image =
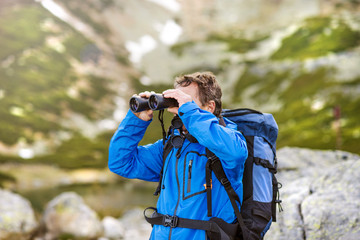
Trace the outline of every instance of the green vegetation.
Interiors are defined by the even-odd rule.
[[[39,23],[45,18],[43,17],[48,17],[48,14],[44,14],[44,10],[39,6],[27,6],[29,7],[18,8],[14,8],[9,11],[1,10],[0,8],[0,42],[2,46],[7,46],[1,48],[0,53],[0,60],[4,60],[4,59],[12,54],[16,54],[26,49],[35,47],[43,44],[44,38],[46,33],[41,31]]]
[[[80,76],[74,72],[69,62],[70,59],[76,59],[83,62],[83,53],[94,44],[63,22],[54,17],[38,4],[32,1],[21,7],[8,8],[4,10],[0,9],[0,44],[7,47],[0,49],[0,60],[4,63],[0,70],[1,93],[0,102],[0,141],[5,144],[12,145],[16,143],[21,139],[26,142],[31,143],[35,140],[35,136],[50,137],[52,133],[60,130],[72,133],[71,129],[64,128],[59,122],[66,112],[72,111],[94,120],[104,117],[104,110],[98,108],[100,103],[108,101],[115,94],[114,90],[109,89],[110,80],[105,78],[90,75],[86,76]],[[19,157],[0,155],[0,162],[39,163],[54,164],[63,168],[70,168],[89,167],[102,168],[106,166],[108,146],[112,133],[105,133],[92,140],[86,138],[75,132],[72,138],[64,142],[50,155],[25,160]],[[59,40],[58,47],[51,46],[47,43],[48,37]],[[43,28],[45,23],[51,23],[52,27]],[[5,175],[1,175],[1,179],[9,180]]]
[[[53,154],[40,157],[38,157],[32,161],[46,164],[55,165],[59,167],[68,169],[85,168],[105,168],[107,165],[108,153],[107,149],[112,135],[112,133],[105,133],[99,136],[93,140],[87,138],[78,133],[74,135],[71,139],[65,141],[57,148]]]
[[[178,57],[181,57],[183,54],[184,50],[185,50],[190,47],[195,45],[197,43],[190,41],[185,42],[177,43],[171,46],[170,50],[175,53]]]
[[[83,22],[88,24],[92,26],[92,27],[97,33],[101,34],[106,35],[110,34],[110,31],[104,23],[97,21],[99,20],[94,20],[89,13],[91,10],[98,11],[102,11],[107,8],[112,6],[115,2],[112,0],[108,0],[98,1],[94,2],[90,1],[87,2],[86,7],[80,2],[69,0],[63,0],[62,2],[66,7],[66,9],[70,10],[73,14],[82,20]]]
[[[343,141],[340,149],[352,152],[359,153],[358,143],[360,136],[360,130],[358,126],[358,116],[357,112],[360,107],[360,99],[350,95],[343,94],[343,88],[348,87],[359,86],[360,79],[356,79],[341,86],[338,82],[332,80],[333,70],[326,68],[319,68],[312,72],[304,72],[296,76],[290,76],[290,73],[285,71],[281,73],[268,72],[264,75],[267,77],[257,75],[253,69],[249,67],[239,80],[236,86],[236,93],[233,98],[236,103],[242,100],[238,96],[248,88],[255,85],[260,86],[250,97],[261,110],[262,103],[265,103],[269,96],[276,95],[283,103],[281,110],[273,113],[276,120],[279,126],[279,134],[277,147],[292,146],[320,149],[332,149],[336,148],[336,131],[334,127],[335,120],[333,114],[333,109],[336,105],[341,107],[343,124],[341,132]],[[286,89],[279,89],[279,86],[284,79],[290,82]],[[313,104],[317,101],[321,101],[323,106],[318,109],[314,109]],[[329,89],[322,94],[321,89]]]
[[[118,55],[115,56],[117,61],[120,63],[125,66],[129,66],[130,64],[130,62],[127,55],[116,54]]]
[[[32,2],[23,7],[10,8],[0,12],[0,43],[7,48],[0,48],[0,60],[6,62],[5,67],[0,68],[0,76],[2,97],[0,107],[0,141],[8,145],[14,145],[21,137],[31,144],[35,135],[40,133],[46,136],[57,130],[68,130],[60,125],[58,121],[62,116],[64,112],[70,110],[81,114],[90,119],[97,119],[103,115],[96,108],[96,103],[111,97],[115,93],[107,87],[111,80],[92,76],[78,76],[73,70],[69,62],[72,57],[81,61],[82,50],[93,44],[66,24],[56,19],[38,4]],[[54,39],[58,38],[63,50],[49,46],[45,40],[50,37]],[[45,29],[41,25],[50,21],[59,30]],[[86,85],[77,86],[79,81],[86,81]],[[69,95],[70,90],[75,93]]]
[[[336,81],[334,69],[326,67],[320,68],[307,72],[300,68],[301,62],[292,69],[287,68],[275,70],[271,70],[265,65],[255,62],[247,63],[247,67],[234,86],[234,92],[232,92],[232,107],[243,106],[241,98],[245,95],[250,97],[254,107],[260,109],[273,96],[283,104],[280,111],[273,113],[278,123],[280,131],[278,141],[278,147],[293,146],[322,149],[336,149],[336,131],[334,127],[335,120],[333,114],[334,106],[340,106],[342,113],[341,127],[342,143],[341,149],[352,152],[360,153],[358,145],[360,134],[358,111],[360,107],[360,101],[357,96],[345,94],[346,89],[358,88],[360,79],[344,83]],[[274,60],[293,59],[302,61],[307,58],[314,58],[351,49],[360,45],[360,32],[352,30],[342,18],[328,17],[314,17],[305,20],[303,26],[290,36],[284,39],[281,48],[270,57]],[[234,34],[222,35],[213,34],[206,41],[211,42],[226,42],[229,46],[228,50],[232,52],[243,53],[255,48],[258,42],[266,38],[262,36],[254,40],[244,39]],[[189,42],[173,45],[172,50],[180,56],[194,45],[201,43]],[[226,67],[226,59],[217,70],[220,74]],[[188,72],[193,72],[193,69],[188,69]],[[318,101],[321,107],[316,107]]]
[[[335,19],[328,17],[314,17],[306,20],[303,25],[293,34],[284,39],[283,40],[282,45],[279,50],[274,53],[271,58],[275,60],[290,59],[297,59],[301,60],[309,58],[314,58],[326,55],[330,53],[335,53],[350,49],[359,45],[360,43],[360,32],[354,31],[341,19]]]
[[[49,110],[49,102],[45,100],[53,99],[56,101],[59,96],[59,88],[63,83],[53,77],[57,74],[63,75],[69,66],[66,61],[57,61],[56,53],[43,46],[44,42],[45,34],[40,28],[39,22],[40,22],[49,15],[43,13],[41,8],[36,6],[29,6],[26,8],[16,8],[12,11],[6,12],[2,10],[0,21],[3,21],[0,26],[6,26],[1,28],[0,42],[8,47],[0,51],[1,58],[4,59],[8,56],[13,56],[14,60],[12,64],[7,68],[1,68],[0,72],[1,88],[5,96],[1,99],[0,112],[1,117],[0,122],[1,129],[0,140],[5,143],[10,145],[16,143],[19,138],[23,136],[30,142],[34,139],[29,136],[27,128],[31,128],[35,131],[49,133],[49,131],[59,129],[58,123],[45,120],[40,114],[35,113],[37,109],[41,112]],[[27,54],[20,52],[30,47],[33,53]],[[42,48],[45,50],[41,53],[34,49]],[[55,91],[46,91],[50,85]],[[58,108],[54,107],[53,113],[58,113]]]
[[[38,139],[47,139],[58,131],[64,131],[72,137],[63,142],[48,155],[25,160],[19,157],[0,155],[0,162],[37,163],[52,164],[69,170],[83,167],[100,168],[106,167],[109,142],[114,131],[105,132],[94,139],[88,139],[77,132],[62,125],[61,121],[73,112],[92,120],[106,118],[111,110],[102,108],[111,104],[115,91],[109,88],[112,81],[104,77],[89,75],[79,75],[69,62],[74,61],[82,62],[91,61],[95,64],[101,52],[94,44],[68,25],[53,16],[34,1],[26,1],[26,5],[20,5],[0,9],[0,44],[7,47],[0,48],[0,142],[7,145],[13,145],[21,140],[29,144]],[[279,134],[278,147],[295,146],[324,149],[335,149],[336,133],[334,127],[333,107],[340,106],[342,113],[342,149],[353,152],[360,153],[358,145],[360,134],[358,111],[360,104],[359,97],[346,93],[360,85],[360,78],[345,82],[337,82],[334,78],[334,69],[320,68],[307,72],[298,67],[273,70],[266,64],[255,62],[247,63],[245,71],[238,79],[231,94],[233,103],[229,106],[242,106],[242,96],[250,96],[255,108],[261,110],[261,106],[274,96],[283,104],[281,110],[273,113],[279,125]],[[341,17],[314,17],[306,20],[296,32],[284,39],[281,47],[272,55],[271,60],[294,59],[300,67],[304,59],[317,57],[349,50],[360,45],[360,33],[352,30]],[[266,36],[248,40],[237,33],[212,34],[205,42],[227,43],[229,52],[244,53],[255,48]],[[92,20],[78,2],[68,0],[63,2],[69,9],[103,35],[109,34],[109,30],[100,23]],[[168,84],[159,84],[143,85],[138,78],[129,76],[135,93],[147,91],[161,92],[174,86],[171,79]],[[161,126],[158,120],[158,112],[155,112],[153,120],[140,144],[148,144],[162,138]],[[214,70],[203,66],[186,70],[190,72],[207,70],[219,74],[226,71],[231,59],[224,59]],[[192,49],[195,44],[204,44],[200,42],[184,42],[173,45],[171,50],[179,56]],[[115,3],[109,0],[98,4],[90,3],[89,8],[101,11]],[[115,53],[116,60],[126,66],[130,64],[125,54]],[[165,111],[165,130],[169,127],[172,115]],[[15,180],[4,173],[0,173],[0,182]],[[319,108],[313,107],[316,101],[321,101]]]
[[[204,41],[209,42],[221,42],[226,43],[228,47],[227,50],[232,52],[243,53],[244,53],[257,47],[257,44],[261,41],[267,38],[269,36],[259,36],[254,39],[248,39],[233,33],[229,34],[223,34],[213,33]],[[171,47],[171,51],[175,53],[177,56],[181,57],[183,54],[185,50],[189,49],[193,46],[197,44],[202,44],[202,42],[198,42],[188,41],[187,42],[183,42],[175,44]]]
[[[275,72],[257,73],[257,71],[254,64],[248,64],[248,66],[235,85],[232,100],[232,102],[240,102],[245,91],[250,87],[258,86],[256,90],[251,94],[251,99],[256,102],[258,106],[260,106],[268,101],[269,97],[274,94],[279,94],[281,89],[280,88],[281,83],[289,77],[290,73],[289,71]]]
[[[320,67],[308,72],[301,69],[301,62],[292,68],[288,68],[273,70],[257,62],[247,63],[247,67],[233,87],[231,107],[252,107],[260,110],[272,97],[278,99],[282,104],[281,110],[273,113],[279,125],[279,134],[277,147],[294,146],[318,149],[333,149],[337,147],[336,141],[337,135],[333,110],[335,106],[340,106],[342,112],[341,125],[341,131],[342,143],[340,149],[356,153],[360,153],[358,145],[360,134],[358,109],[360,109],[360,100],[357,95],[344,93],[352,89],[357,89],[360,84],[359,78],[352,81],[340,82],[333,78],[336,74],[334,69],[327,67]],[[330,52],[337,52],[349,49],[359,45],[360,37],[359,32],[354,32],[340,19],[336,20],[337,26],[330,30],[331,18],[309,18],[300,30],[284,40],[281,48],[272,57],[277,60],[285,58],[304,59],[308,57],[317,57],[325,55]],[[251,99],[252,106],[244,106],[242,102],[244,94]],[[233,47],[231,51],[240,52]],[[317,102],[321,107],[316,107]],[[189,46],[183,45],[184,49]]]
[[[318,93],[319,89],[326,87],[330,87],[334,84],[331,80],[331,75],[332,71],[330,69],[322,68],[318,68],[316,71],[308,73],[303,73],[293,79],[290,86],[280,95],[281,98],[286,99],[285,107],[290,103],[302,100],[307,97],[311,97]]]
[[[356,93],[346,94],[351,89],[357,89],[360,84],[360,79],[344,82],[335,81],[334,77],[336,73],[334,69],[325,67],[316,69],[309,72],[303,71],[294,65],[294,69],[270,70],[257,62],[247,63],[247,67],[235,85],[232,100],[231,106],[241,106],[244,94],[249,97],[253,105],[251,106],[260,110],[270,97],[274,97],[283,103],[280,111],[273,113],[279,126],[278,148],[286,146],[294,146],[321,149],[333,149],[337,147],[336,141],[337,135],[333,110],[335,106],[339,106],[342,112],[341,121],[341,132],[342,142],[341,149],[352,152],[360,153],[358,145],[360,134],[358,111],[360,107],[360,100]],[[314,58],[351,49],[360,45],[360,32],[353,31],[342,18],[314,17],[305,20],[303,26],[290,36],[284,39],[282,45],[278,51],[273,54],[272,59],[276,60],[289,59],[303,60],[307,58]],[[316,108],[316,103],[321,106]]]
[[[32,159],[23,159],[19,157],[15,157],[0,155],[0,163],[9,162],[16,162],[25,164],[40,163],[58,166],[58,167],[67,169],[86,168],[103,168],[107,166],[108,152],[109,143],[114,131],[109,131],[99,135],[94,139],[89,139],[83,136],[79,133],[74,132],[72,137],[68,140],[62,142],[60,146],[55,149],[52,154],[36,157]],[[158,119],[158,112],[155,112],[154,119],[150,125],[143,139],[140,143],[141,145],[151,143],[162,138],[162,132],[160,123]],[[83,97],[95,100],[100,99],[103,94],[107,94],[108,92],[103,84],[96,85],[101,81],[96,77],[92,76],[88,78],[93,87],[92,89],[97,89],[97,92],[85,92]],[[148,90],[157,92],[161,92],[172,87],[171,85],[164,84],[145,86],[140,83],[139,79],[133,78],[132,82],[137,93]],[[164,116],[165,130],[169,127],[172,118],[171,114],[165,111]],[[40,127],[49,127],[48,132],[57,128],[54,126],[47,126],[48,122],[44,122],[37,118]],[[78,113],[84,111],[84,106],[79,106]],[[73,105],[70,107],[75,110],[76,106]],[[17,128],[14,128],[14,135],[16,132]],[[53,105],[49,105],[50,109]]]
[[[9,162],[14,163],[30,164],[37,163],[41,163],[49,165],[53,165],[62,168],[66,169],[89,168],[104,168],[107,166],[108,152],[108,147],[112,136],[114,132],[113,131],[109,132],[105,132],[99,135],[94,139],[89,139],[83,136],[79,133],[75,133],[69,140],[62,142],[60,146],[55,149],[54,152],[48,155],[40,156],[30,159],[23,159],[19,157],[0,155],[0,164]],[[2,177],[0,172],[0,183]]]
[[[12,176],[7,174],[0,171],[0,188],[3,187],[3,183],[6,182],[16,182],[16,179]]]
[[[359,132],[358,121],[359,121],[357,112],[360,107],[360,98],[348,95],[343,92],[347,85],[354,86],[359,86],[360,82],[358,78],[354,81],[344,84],[332,80],[333,69],[320,68],[315,71],[301,74],[293,79],[290,86],[282,93],[279,96],[284,104],[281,111],[274,113],[280,128],[278,147],[287,146],[295,146],[319,149],[335,149],[337,146],[336,141],[337,135],[335,125],[335,118],[333,114],[334,107],[339,106],[342,112],[342,120],[341,133],[343,141],[340,147],[344,150],[356,153],[360,153],[358,146],[360,135],[355,134]],[[313,103],[319,100],[323,106],[319,109],[313,109]],[[322,89],[328,89],[322,94],[320,94]]]
[[[212,42],[223,42],[227,43],[228,47],[228,51],[240,53],[245,53],[257,47],[257,44],[261,41],[267,38],[267,36],[257,37],[259,38],[253,39],[248,39],[241,36],[237,36],[237,35],[233,33],[228,35],[224,35],[218,34],[213,33],[213,34],[209,36],[207,41]]]
[[[84,50],[86,47],[91,45],[92,43],[88,40],[82,35],[75,32],[71,32],[73,33],[65,39],[63,43],[66,49],[66,52],[70,55],[74,57],[78,60],[81,61],[82,54]]]

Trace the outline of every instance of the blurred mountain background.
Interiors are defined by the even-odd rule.
[[[172,87],[174,76],[197,71],[211,71],[216,74],[223,88],[224,108],[253,108],[274,114],[280,129],[277,147],[291,146],[318,149],[339,149],[359,154],[360,126],[360,0],[354,0],[195,0],[130,0],[92,0],[82,1],[60,0],[0,0],[0,163],[47,164],[65,169],[90,168],[107,168],[107,150],[110,139],[128,108],[128,100],[131,95],[146,90],[162,91]],[[161,138],[160,124],[155,118],[142,143],[148,143]],[[10,181],[15,178],[0,169],[0,179]],[[167,124],[172,116],[167,115]]]
[[[278,141],[280,174],[279,178],[284,185],[282,198],[286,210],[269,235],[271,239],[302,239],[313,230],[322,234],[318,226],[327,226],[334,231],[343,225],[346,233],[359,220],[350,213],[358,212],[357,206],[343,211],[344,199],[348,200],[347,206],[356,206],[356,196],[353,192],[358,165],[345,159],[359,159],[339,150],[360,154],[360,0],[102,0],[73,1],[68,0],[0,0],[0,191],[3,209],[0,213],[6,216],[8,209],[21,210],[16,201],[10,199],[7,190],[18,193],[30,201],[38,220],[43,215],[46,203],[63,192],[76,192],[102,217],[119,217],[131,208],[156,205],[156,197],[150,197],[156,185],[135,180],[126,181],[107,170],[108,145],[111,137],[128,110],[128,101],[133,94],[147,90],[161,92],[172,87],[174,77],[196,71],[211,71],[216,74],[223,89],[224,108],[252,108],[273,114],[279,125]],[[141,144],[150,143],[162,137],[160,124],[156,114]],[[336,216],[336,225],[307,221],[313,219],[331,219],[328,214],[333,202],[339,202],[338,213],[344,213],[346,218]],[[332,192],[337,189],[339,193],[329,197],[331,204],[317,200],[320,191],[315,186],[323,183]],[[23,234],[24,219],[3,217],[7,222],[9,232],[14,232],[13,226],[19,226],[19,232]],[[310,210],[323,210],[325,215],[318,215],[310,219],[305,211]],[[323,180],[309,177],[304,179],[303,174],[321,175],[327,173]],[[172,116],[166,113],[165,124],[167,128]],[[321,203],[321,208],[307,203],[314,197],[314,203]],[[139,221],[135,220],[134,229],[139,230]],[[331,150],[322,152],[303,148]],[[340,188],[324,181],[339,183]],[[4,231],[0,231],[0,240],[4,235]],[[21,213],[15,216],[28,216]]]

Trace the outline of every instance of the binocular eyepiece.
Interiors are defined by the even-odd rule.
[[[129,104],[131,111],[135,112],[139,112],[152,109],[153,111],[157,110],[161,110],[165,109],[169,107],[177,107],[178,103],[176,99],[172,98],[164,98],[162,94],[152,94],[148,99],[137,96],[132,97],[129,102]]]

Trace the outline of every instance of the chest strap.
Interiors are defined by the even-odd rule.
[[[166,227],[175,228],[177,227],[194,229],[203,230],[207,232],[209,236],[214,233],[222,239],[227,240],[231,240],[230,236],[234,237],[237,233],[238,229],[238,224],[230,224],[219,218],[212,218],[208,221],[202,220],[197,220],[185,218],[181,218],[176,216],[165,215],[157,212],[157,208],[149,207],[144,210],[144,216],[147,222],[153,225],[161,225]],[[151,211],[150,217],[147,212]]]

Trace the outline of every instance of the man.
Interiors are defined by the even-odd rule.
[[[224,188],[214,175],[211,185],[212,204],[211,208],[212,216],[208,216],[205,170],[207,161],[206,148],[215,154],[220,160],[227,176],[237,194],[242,198],[242,179],[245,161],[247,157],[246,141],[242,134],[236,130],[235,124],[225,119],[226,127],[219,124],[221,110],[221,89],[212,73],[207,72],[203,73],[195,73],[178,77],[175,81],[175,88],[163,92],[164,98],[173,98],[177,100],[179,107],[170,107],[168,111],[179,116],[183,124],[183,129],[175,130],[177,135],[189,134],[198,141],[193,141],[186,138],[181,147],[174,147],[163,162],[163,140],[144,146],[138,146],[153,116],[152,110],[135,113],[129,111],[111,140],[109,151],[109,169],[115,173],[127,178],[136,178],[148,181],[159,181],[162,168],[162,182],[160,195],[157,204],[157,211],[161,214],[196,220],[208,220],[212,217],[218,217],[229,223],[236,222],[236,217],[226,192]],[[164,226],[155,224],[150,239],[207,239],[206,232],[202,230],[188,228]],[[151,93],[145,92],[138,95],[148,98]]]

